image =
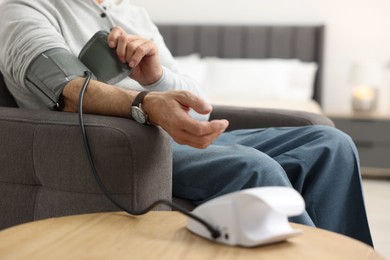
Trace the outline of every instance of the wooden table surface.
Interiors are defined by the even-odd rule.
[[[215,243],[194,235],[185,228],[187,218],[177,212],[158,212],[154,211],[139,217],[130,216],[122,212],[104,213],[81,215],[49,219],[29,223],[10,228],[0,232],[0,259],[171,259],[230,259],[234,260],[245,259],[360,259],[384,259],[370,247],[360,242],[338,234],[301,225],[293,224],[294,228],[303,229],[303,234],[280,243],[252,248],[232,247]]]

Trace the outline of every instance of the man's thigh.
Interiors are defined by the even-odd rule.
[[[266,154],[251,147],[245,145],[230,143],[224,144],[218,141],[218,144],[214,144],[205,149],[197,149],[173,143],[173,195],[179,197],[191,200],[197,203],[201,203],[211,198],[242,189],[263,186],[291,186],[287,176],[280,164]]]

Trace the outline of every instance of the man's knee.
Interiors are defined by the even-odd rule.
[[[218,196],[243,189],[266,186],[291,186],[289,182],[286,174],[281,166],[274,160],[267,155],[252,148],[240,145],[229,146],[223,159],[220,158],[218,169],[213,170],[213,172],[207,176],[207,187],[202,194],[202,199],[196,199],[197,204]]]
[[[238,169],[235,171],[231,171],[230,174],[234,175],[233,179],[240,180],[241,184],[241,189],[261,186],[282,186],[289,185],[288,179],[286,174],[284,170],[280,164],[272,158],[266,154],[261,152],[256,149],[250,147],[235,145],[231,148],[235,150],[234,157],[233,161],[235,165],[233,168]]]
[[[328,146],[332,148],[339,146],[347,148],[354,150],[356,149],[352,139],[350,136],[336,128],[328,126],[316,125],[317,126],[313,126],[311,130],[313,135],[318,139],[322,141],[323,145]]]
[[[352,168],[357,169],[359,162],[358,153],[355,145],[353,142],[352,138],[345,133],[335,128],[326,126],[315,126],[313,129],[317,138],[313,147],[312,152],[313,157],[322,162],[322,166],[325,167],[330,164],[334,167],[343,169]],[[344,174],[358,172],[356,171],[344,171],[343,175]],[[333,174],[337,174],[336,172]]]

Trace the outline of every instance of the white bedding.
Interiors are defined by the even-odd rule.
[[[318,103],[311,99],[313,92],[313,87],[317,65],[312,62],[302,62],[298,60],[266,59],[261,60],[251,59],[224,59],[209,57],[201,58],[196,54],[183,57],[176,57],[182,72],[195,78],[209,95],[211,104],[240,106],[249,107],[260,107],[288,109],[306,111],[316,113],[321,113],[321,108]]]
[[[214,105],[227,105],[245,107],[254,107],[269,108],[286,109],[291,110],[304,111],[313,113],[322,114],[322,110],[320,106],[317,102],[313,100],[301,101],[292,100],[270,99],[266,99],[262,100],[258,99],[254,100],[255,99],[221,99],[215,98],[210,102]]]

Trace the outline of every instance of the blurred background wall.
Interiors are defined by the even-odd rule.
[[[350,99],[352,88],[349,83],[350,70],[354,63],[374,63],[384,67],[390,62],[390,1],[386,0],[243,0],[239,1],[227,0],[167,0],[163,1],[147,0],[132,0],[134,4],[145,7],[154,21],[161,23],[195,23],[206,24],[211,23],[218,24],[222,23],[237,24],[324,24],[326,28],[325,59],[323,102],[324,111],[330,113],[342,113],[350,111]],[[390,84],[384,80],[381,90],[380,112],[390,113],[390,97],[389,92]]]

